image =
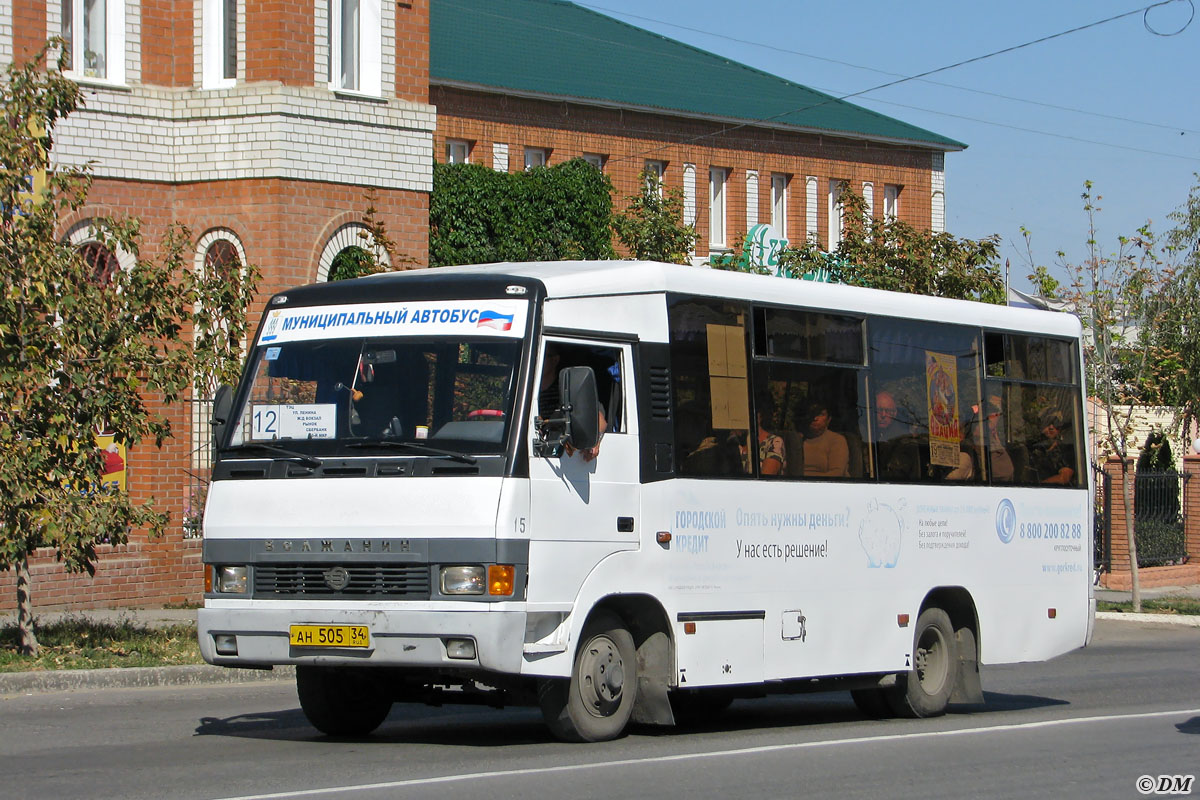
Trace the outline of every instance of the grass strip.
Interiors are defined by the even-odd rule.
[[[1142,613],[1154,613],[1188,615],[1200,615],[1200,599],[1185,597],[1161,597],[1163,598],[1143,599],[1142,604]],[[1101,600],[1097,602],[1097,611],[1120,612],[1129,613],[1133,611],[1132,603],[1128,601],[1119,602]]]
[[[176,624],[152,627],[130,619],[123,619],[113,622],[92,620],[83,615],[70,615],[46,624],[35,623],[34,630],[42,651],[35,657],[23,656],[17,653],[19,638],[17,628],[12,624],[0,627],[0,672],[19,672],[23,671],[168,666],[203,663],[199,651],[194,624]]]

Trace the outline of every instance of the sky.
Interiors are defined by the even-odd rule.
[[[968,149],[946,155],[947,232],[972,239],[998,233],[1013,287],[1028,290],[1030,263],[1045,265],[1062,280],[1057,251],[1076,263],[1086,255],[1087,223],[1080,196],[1088,179],[1099,197],[1096,227],[1102,252],[1115,252],[1119,235],[1131,236],[1148,221],[1159,234],[1173,226],[1167,215],[1184,204],[1200,173],[1200,21],[1193,0],[1170,0],[1142,14],[1150,0],[1006,0],[998,2],[912,0],[906,4],[876,0],[587,0],[574,0],[587,8],[839,97],[1080,28],[1085,29],[854,97],[851,102],[965,143]],[[1133,11],[1133,15],[1096,25],[1092,24]],[[1026,246],[1021,226],[1031,233],[1031,247]]]

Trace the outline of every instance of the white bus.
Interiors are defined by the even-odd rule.
[[[220,391],[215,411],[217,453],[204,521],[205,604],[198,617],[202,653],[210,664],[255,668],[295,664],[300,704],[313,726],[330,735],[368,733],[382,723],[394,702],[537,704],[560,739],[594,741],[618,737],[630,722],[670,725],[683,715],[716,712],[736,698],[779,692],[848,690],[866,715],[937,716],[951,701],[982,702],[980,665],[1044,660],[1087,645],[1093,624],[1091,489],[1085,441],[1079,322],[1069,315],[680,266],[623,261],[507,264],[414,271],[298,288],[271,298],[239,389]]]

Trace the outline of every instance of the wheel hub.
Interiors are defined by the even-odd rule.
[[[922,636],[915,654],[915,668],[922,687],[928,694],[937,694],[941,689],[949,673],[948,648],[939,631],[931,627]]]
[[[615,712],[620,705],[623,692],[624,668],[620,653],[615,643],[606,637],[598,637],[589,644],[588,650],[584,653],[581,665],[581,691],[585,706],[596,716],[605,717]]]

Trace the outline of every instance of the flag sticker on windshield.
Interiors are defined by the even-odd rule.
[[[485,327],[503,331],[508,331],[512,328],[513,315],[509,314],[507,315],[497,312],[489,310],[485,310],[480,312],[476,327]]]

